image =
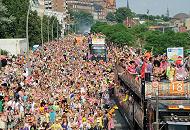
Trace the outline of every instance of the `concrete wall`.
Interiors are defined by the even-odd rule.
[[[27,52],[27,44],[26,39],[0,39],[0,49],[8,51],[8,52],[13,55],[24,54],[22,53]]]

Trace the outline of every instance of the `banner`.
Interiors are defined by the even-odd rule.
[[[105,44],[105,38],[92,38],[92,44]]]
[[[158,91],[158,96],[163,96],[161,97],[167,96],[184,97],[185,97],[189,96],[190,92],[189,94],[190,88],[190,82],[178,81],[174,81],[176,82],[166,82],[168,83],[160,82],[146,82],[145,85],[145,97],[146,99],[150,98],[155,97],[155,96]]]
[[[179,47],[177,48],[167,48],[167,57],[169,62],[173,63],[177,61],[178,60],[183,61],[184,56],[184,52],[183,47]]]

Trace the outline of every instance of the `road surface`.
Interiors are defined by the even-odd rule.
[[[114,120],[115,126],[115,130],[131,130],[129,126],[129,125],[125,119],[121,114],[118,109],[117,111],[116,109],[115,114]]]

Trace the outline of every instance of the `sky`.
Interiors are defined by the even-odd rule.
[[[190,14],[190,0],[129,0],[129,5],[131,10],[136,13],[139,14],[143,14],[147,12],[147,9],[149,9],[149,14],[152,15],[159,15],[166,14],[167,7],[169,8],[170,14],[171,17],[178,13],[185,13]],[[116,4],[117,8],[120,7],[126,7],[126,0],[116,0]]]

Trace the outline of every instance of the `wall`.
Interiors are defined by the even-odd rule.
[[[2,50],[6,50],[7,51],[11,54],[13,55],[22,54],[23,52],[27,52],[27,44],[26,39],[0,39],[0,47]]]

